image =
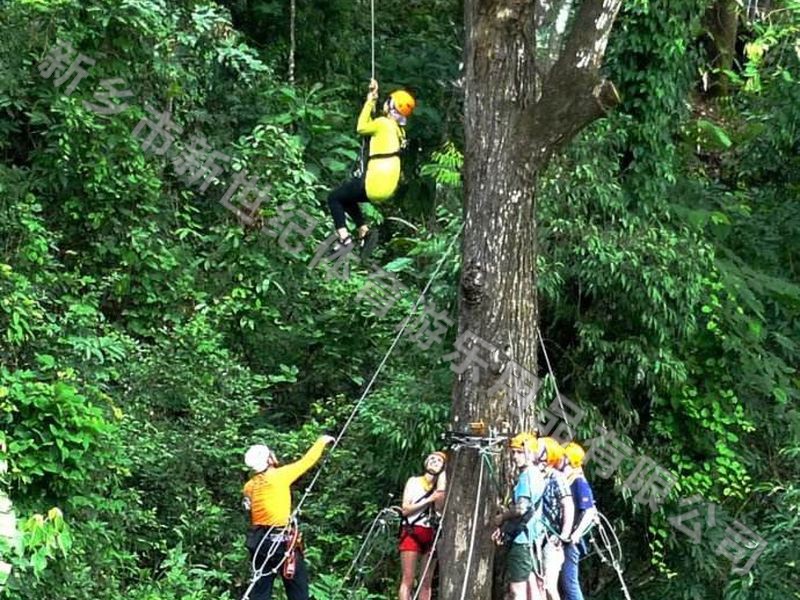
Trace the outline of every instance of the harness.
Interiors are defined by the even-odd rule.
[[[280,544],[285,544],[286,550],[281,572],[283,578],[287,580],[293,579],[296,573],[298,553],[302,556],[304,552],[303,536],[299,529],[299,523],[293,518],[288,526],[280,529],[276,534],[276,527],[264,525],[253,525],[248,529],[245,539],[245,546],[255,559],[261,546],[267,541],[269,545]],[[252,520],[252,500],[245,495],[242,499],[242,507],[248,516],[248,520]]]
[[[398,537],[405,535],[409,536],[421,547],[425,547],[425,542],[418,537],[414,530],[415,525],[427,515],[430,526],[435,529],[437,525],[436,521],[438,518],[432,505],[429,506],[415,514],[410,518],[401,514],[401,523],[398,533]],[[430,497],[436,490],[435,484],[430,490],[411,503],[416,504]]]
[[[386,153],[369,154],[369,137],[362,138],[361,148],[352,171],[352,176],[357,179],[365,177],[369,162],[373,160],[400,157],[405,151],[408,144],[404,129],[395,122],[397,128],[400,144],[397,151]]]

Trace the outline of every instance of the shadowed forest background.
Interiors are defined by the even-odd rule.
[[[377,4],[377,74],[382,93],[407,85],[418,97],[400,192],[392,203],[369,211],[383,242],[373,257],[411,290],[382,318],[357,296],[369,273],[358,265],[344,282],[307,265],[330,230],[324,204],[327,191],[347,176],[359,149],[354,123],[370,76],[369,2],[350,0],[297,2],[293,84],[288,77],[291,29],[289,1],[11,0],[0,6],[0,435],[9,471],[1,476],[24,536],[20,553],[0,541],[1,556],[15,567],[0,597],[17,599],[204,600],[238,597],[249,579],[240,496],[247,473],[241,458],[249,444],[264,440],[285,461],[299,456],[319,434],[337,432],[448,244],[462,226],[461,172],[463,141],[462,4],[451,0]],[[635,599],[783,600],[800,597],[800,420],[797,363],[800,338],[800,2],[783,0],[759,7],[726,0],[625,1],[611,35],[604,71],[619,89],[621,104],[574,139],[542,175],[537,206],[540,322],[562,392],[589,412],[578,428],[579,442],[604,424],[681,478],[664,509],[651,513],[622,490],[622,478],[592,478],[600,509],[613,521],[625,549],[626,576]],[[403,340],[326,468],[302,515],[314,599],[333,598],[371,520],[380,508],[392,503],[447,427],[453,374],[442,356],[452,351],[455,328],[427,350]],[[145,105],[170,110],[185,139],[201,133],[212,147],[232,156],[224,178],[201,191],[176,175],[168,157],[145,151],[131,132],[146,114]],[[233,172],[246,168],[271,186],[264,219],[289,200],[321,221],[296,255],[240,221],[219,203]],[[736,577],[713,535],[695,545],[666,521],[684,499],[698,494],[721,507],[718,520],[740,520],[768,541],[750,574]],[[60,39],[96,62],[71,94],[40,75],[38,66]],[[393,596],[399,574],[391,531],[358,599]],[[103,80],[118,77],[134,92],[126,111],[106,117],[86,108]],[[452,255],[427,297],[456,321],[460,258]],[[620,598],[615,572],[591,558],[582,564],[588,598]]]

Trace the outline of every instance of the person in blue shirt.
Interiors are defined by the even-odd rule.
[[[584,549],[583,537],[594,523],[597,514],[592,489],[585,477],[582,467],[585,453],[581,446],[576,443],[572,442],[566,445],[565,450],[567,461],[565,472],[570,487],[575,508],[575,525],[569,537],[569,543],[565,545],[565,561],[561,571],[560,582],[563,593],[564,600],[584,600],[579,580],[579,562]]]
[[[544,480],[541,471],[532,466],[537,446],[537,437],[529,433],[521,433],[510,440],[509,445],[514,463],[519,472],[519,477],[513,491],[513,504],[511,508],[495,517],[496,528],[491,537],[498,545],[505,543],[509,545],[506,562],[506,573],[510,586],[511,597],[515,600],[540,600],[541,596],[536,583],[534,557],[538,554],[537,547],[541,547],[540,517],[541,497],[544,490]]]

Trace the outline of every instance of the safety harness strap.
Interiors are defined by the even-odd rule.
[[[411,527],[425,517],[425,513],[430,511],[430,505],[411,516],[414,518],[413,521],[407,516],[402,516],[403,525]],[[420,497],[413,502],[413,504],[417,504],[430,497],[435,491],[435,486],[430,490]]]
[[[370,155],[367,160],[370,161],[376,159],[382,159],[395,157],[399,157],[402,153],[402,149],[397,151],[389,153],[379,153]]]

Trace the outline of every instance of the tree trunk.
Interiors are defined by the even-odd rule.
[[[571,28],[566,26],[572,3],[566,0],[543,3],[527,0],[465,0],[465,67],[466,71],[464,184],[465,215],[460,296],[459,339],[473,338],[460,349],[462,361],[468,347],[477,347],[475,366],[456,376],[453,392],[452,430],[466,432],[470,422],[482,421],[501,433],[531,425],[534,406],[520,406],[516,399],[525,396],[526,380],[513,376],[520,366],[535,374],[537,351],[536,245],[535,196],[537,177],[551,156],[579,130],[617,102],[615,88],[596,74],[621,0],[586,0],[571,16]],[[477,449],[462,447],[450,465],[449,504],[440,545],[441,569],[440,599],[445,600],[477,600],[502,597],[498,586],[493,594],[493,548],[491,519],[498,507],[498,492],[486,467],[481,478],[481,458]],[[494,472],[501,473],[503,461],[497,453],[491,457]],[[474,549],[469,551],[474,532]]]
[[[290,0],[290,44],[288,64],[288,76],[289,84],[293,86],[295,82],[295,64],[296,42],[296,0]]]
[[[708,10],[706,14],[706,22],[708,33],[711,38],[711,64],[714,70],[711,74],[707,94],[711,98],[727,97],[729,93],[729,77],[722,71],[731,70],[735,53],[735,47],[738,28],[738,6],[735,0],[717,0]]]

